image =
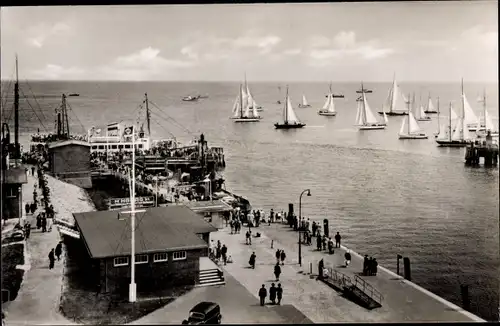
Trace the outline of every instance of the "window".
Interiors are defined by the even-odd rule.
[[[127,267],[129,258],[127,257],[117,257],[115,258],[114,259],[114,267],[125,266]]]
[[[117,145],[111,145],[111,149],[117,149]]]
[[[156,253],[155,255],[154,253],[153,261],[156,262],[161,262],[168,261],[168,258],[167,253]]]
[[[140,144],[137,146],[141,149],[144,147],[142,146],[144,145]]]
[[[103,150],[104,149],[104,145],[100,145],[99,144],[98,149]]]
[[[18,191],[19,190],[15,187],[12,186],[7,188],[7,192],[6,197],[9,198],[15,198],[17,195]]]
[[[148,262],[148,256],[147,254],[144,254],[140,255],[136,255],[135,262],[135,264],[144,264]]]
[[[186,259],[187,256],[186,251],[181,251],[179,252],[173,252],[173,260],[182,260]]]
[[[124,145],[121,144],[119,145],[118,146],[119,149],[123,149]]]
[[[98,146],[96,145],[92,145],[92,149],[95,149],[93,150],[97,149]]]
[[[126,149],[130,149],[131,147],[131,145],[130,144],[126,144],[125,147]]]

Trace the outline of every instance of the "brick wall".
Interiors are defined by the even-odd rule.
[[[187,251],[186,259],[182,260],[173,260],[173,252],[168,252],[168,261],[160,262],[154,262],[153,259],[154,254],[148,254],[148,263],[136,264],[136,281],[138,293],[164,289],[176,285],[195,285],[199,270],[199,258],[206,255],[206,249],[199,249],[197,250],[191,250]],[[114,258],[110,258],[100,260],[101,289],[106,292],[127,293],[130,282],[130,260],[128,265],[115,267],[113,263]]]

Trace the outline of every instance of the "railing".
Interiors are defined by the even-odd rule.
[[[382,303],[383,298],[382,294],[378,291],[371,285],[361,278],[359,276],[355,275],[354,280],[354,285],[368,295],[375,301],[380,304]]]
[[[352,282],[349,276],[337,271],[333,268],[325,268],[327,269],[329,274],[327,280],[329,277],[331,281],[334,282],[342,288],[346,286],[348,286],[352,285]]]

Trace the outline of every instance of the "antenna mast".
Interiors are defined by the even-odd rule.
[[[150,113],[148,103],[149,102],[148,100],[147,93],[145,93],[145,97],[146,113],[147,124],[148,132],[148,136],[151,136],[150,125]]]
[[[18,164],[18,160],[20,159],[20,155],[19,132],[19,92],[18,69],[18,58],[16,53],[15,65],[16,63],[15,71],[16,69],[16,79],[14,91],[14,115],[15,122],[14,120],[15,126],[15,144],[14,149],[15,147],[14,155],[15,165],[17,168]]]

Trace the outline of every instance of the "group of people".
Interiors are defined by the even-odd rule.
[[[363,275],[366,276],[375,276],[377,275],[377,271],[378,263],[376,259],[377,258],[369,257],[368,259],[368,255],[366,255],[364,256],[363,265]]]
[[[62,241],[58,241],[60,242],[56,245],[55,250],[53,247],[50,251],[48,256],[49,260],[49,269],[53,269],[55,264],[56,257],[59,262],[62,254]]]
[[[282,300],[283,293],[283,289],[280,282],[276,288],[275,283],[272,283],[270,288],[269,289],[269,299],[271,303],[271,304],[275,305],[276,304],[280,305]],[[268,294],[268,292],[265,286],[265,284],[262,284],[262,286],[259,290],[258,294],[260,299],[260,305],[263,306],[265,305],[265,300]]]
[[[210,257],[218,263],[223,262],[225,266],[228,263],[232,263],[232,258],[228,253],[228,249],[226,245],[221,243],[218,239],[216,245],[214,245],[214,240],[211,240],[210,251]]]

